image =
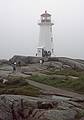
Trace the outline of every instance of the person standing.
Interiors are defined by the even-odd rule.
[[[16,70],[16,62],[15,62],[13,63],[12,64],[13,70],[13,74]]]

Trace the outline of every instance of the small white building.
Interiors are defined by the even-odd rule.
[[[37,56],[39,57],[43,57],[52,56],[54,54],[53,41],[52,29],[52,25],[54,25],[51,21],[51,16],[49,13],[48,14],[46,10],[45,13],[42,14],[40,20],[41,21],[37,24],[40,26],[39,41],[39,44],[37,50]]]

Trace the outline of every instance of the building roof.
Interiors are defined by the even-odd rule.
[[[48,13],[47,12],[46,10],[45,13],[41,14],[42,17],[49,17],[52,16]]]

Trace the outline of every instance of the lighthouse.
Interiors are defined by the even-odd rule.
[[[44,12],[46,13],[41,14],[39,23],[37,24],[40,26],[39,41],[37,51],[37,56],[40,57],[49,57],[53,55],[54,53],[53,42],[52,27],[54,25],[51,21],[51,14],[47,13],[47,11]]]

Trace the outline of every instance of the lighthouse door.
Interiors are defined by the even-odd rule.
[[[37,55],[38,57],[42,57],[42,52],[43,48],[39,47],[38,49],[37,47]]]

